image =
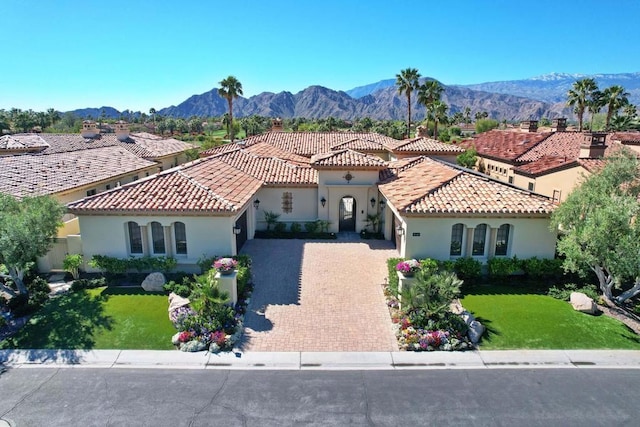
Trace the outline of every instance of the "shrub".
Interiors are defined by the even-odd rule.
[[[63,269],[71,274],[74,280],[79,278],[79,269],[82,265],[83,262],[83,258],[81,254],[69,254],[64,257],[63,263]]]
[[[596,286],[592,284],[586,284],[581,287],[574,283],[569,283],[558,287],[553,285],[548,291],[547,295],[559,300],[570,301],[570,294],[573,292],[581,292],[591,298],[597,302],[600,296],[598,290]]]
[[[478,279],[481,275],[482,271],[482,265],[479,261],[474,259],[470,257],[462,257],[455,260],[454,269],[457,274],[461,279],[465,280],[474,280]]]
[[[403,261],[403,258],[391,258],[387,260],[388,274],[388,286],[393,295],[398,296],[398,290],[399,280],[396,271],[396,267],[399,262]]]
[[[535,257],[521,260],[521,266],[526,275],[533,278],[550,277],[559,277],[563,275],[564,271],[562,267],[563,260],[558,258],[552,259],[542,259]]]
[[[436,321],[442,318],[450,309],[450,303],[459,295],[461,286],[463,282],[454,273],[446,272],[431,274],[421,271],[416,274],[416,282],[411,286],[406,289],[403,289],[402,296],[403,307],[414,326],[425,328],[429,319]]]
[[[39,276],[37,276],[26,284],[28,294],[20,294],[10,299],[7,303],[7,305],[11,312],[16,317],[21,317],[33,313],[41,308],[43,304],[47,301],[49,297],[50,289],[47,281]]]
[[[188,277],[184,277],[182,283],[177,283],[173,280],[166,283],[163,287],[164,290],[170,293],[172,292],[184,298],[188,298],[191,293],[191,281]]]
[[[106,286],[107,284],[106,279],[103,277],[99,278],[89,279],[78,279],[74,280],[71,286],[71,291],[77,291],[83,289],[91,289],[99,287]]]
[[[313,233],[317,232],[318,228],[318,223],[314,221],[315,222],[307,222],[304,224],[305,230],[309,233]]]
[[[276,222],[274,226],[274,231],[277,233],[282,233],[286,231],[286,223],[282,222]]]
[[[237,290],[238,296],[243,295],[248,284],[251,278],[251,272],[249,268],[245,266],[246,267],[239,267],[236,279],[237,279]]]
[[[213,263],[217,257],[216,256],[210,257],[206,255],[203,255],[198,259],[197,264],[200,268],[202,274],[206,273],[206,272],[212,268],[213,268]]]
[[[292,222],[290,226],[290,230],[292,233],[296,233],[296,234],[301,232],[302,228],[301,224],[296,222]]]
[[[427,259],[424,259],[420,262],[421,270],[427,274],[434,274],[438,269],[438,262],[435,260],[429,258],[425,258]]]
[[[487,263],[489,275],[493,277],[503,277],[511,275],[520,270],[521,264],[519,260],[515,256],[512,258],[500,258],[496,257],[489,259]]]
[[[266,223],[267,227],[267,231],[271,231],[271,226],[276,224],[278,219],[280,216],[280,214],[270,211],[264,211],[264,220]]]

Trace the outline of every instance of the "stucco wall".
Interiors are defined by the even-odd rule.
[[[520,258],[527,258],[535,256],[542,258],[553,258],[555,253],[556,234],[549,230],[550,218],[419,218],[409,217],[405,219],[407,226],[404,247],[404,256],[408,258],[432,258],[440,260],[451,259],[450,252],[451,233],[453,224],[462,223],[467,228],[474,228],[480,224],[486,224],[493,229],[497,228],[504,224],[511,224],[507,256],[516,256]],[[493,248],[489,247],[484,257],[476,257],[485,262]],[[465,229],[463,244],[466,250],[466,244],[470,236]],[[471,254],[463,252],[463,256]],[[413,235],[419,232],[419,236]]]
[[[545,195],[549,197],[554,197],[554,190],[559,190],[560,194],[560,201],[564,201],[569,194],[583,181],[585,175],[589,174],[582,166],[577,166],[570,169],[563,170],[533,178],[527,177],[522,175],[516,174],[514,184],[522,188],[527,189],[530,182],[534,182],[534,192]]]
[[[303,222],[314,221],[318,219],[318,188],[279,188],[263,187],[252,200],[259,199],[260,203],[256,216],[256,230],[262,230],[266,229],[266,224],[264,220],[264,212],[272,212],[280,214],[278,221],[290,224],[292,222]],[[292,192],[292,213],[287,213],[283,212],[283,192]]]
[[[514,176],[513,167],[510,163],[498,161],[493,159],[484,158],[479,156],[478,158],[477,169],[482,172],[494,178],[504,182],[509,182],[509,177]]]
[[[174,255],[172,249],[174,236],[170,228],[165,234],[165,242],[167,247],[168,255],[174,256],[180,264],[194,264],[204,255],[208,256],[233,254],[235,250],[235,238],[233,231],[234,217],[197,217],[159,216],[155,217],[147,216],[79,216],[83,251],[85,260],[90,260],[92,256],[97,254],[123,258],[129,257],[128,240],[126,225],[128,221],[136,221],[140,226],[147,225],[146,232],[143,228],[143,245],[145,249],[145,255],[151,255],[150,228],[150,223],[154,221],[160,222],[164,226],[170,226],[175,222],[183,222],[185,226],[187,239],[187,255]]]

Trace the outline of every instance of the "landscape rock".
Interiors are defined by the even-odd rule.
[[[596,314],[598,310],[597,306],[593,299],[589,297],[585,294],[580,292],[572,292],[570,295],[570,302],[574,309],[574,310],[590,314]]]
[[[189,305],[190,301],[188,298],[185,298],[178,295],[172,292],[169,295],[169,305],[168,310],[170,313],[174,310],[181,307]]]
[[[148,292],[160,292],[164,290],[163,287],[166,282],[166,279],[163,273],[159,272],[155,272],[148,275],[144,280],[141,285],[144,290]]]
[[[455,314],[461,314],[465,311],[459,299],[456,299],[451,302],[450,307],[450,311]]]
[[[465,322],[468,325],[475,321],[475,317],[471,313],[467,311],[463,311],[461,314],[461,317]]]
[[[473,344],[477,344],[480,340],[486,329],[480,322],[472,320],[469,325],[468,335],[469,339]]]

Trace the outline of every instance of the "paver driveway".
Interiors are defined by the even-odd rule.
[[[360,240],[356,234],[354,238],[341,236],[336,241],[323,241],[258,239],[247,241],[242,251],[252,257],[255,288],[245,320],[245,336],[242,347],[246,351],[397,351],[397,346],[383,292],[383,285],[387,274],[386,259],[399,256],[390,241]]]

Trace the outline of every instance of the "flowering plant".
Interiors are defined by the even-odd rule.
[[[414,273],[420,270],[420,263],[415,259],[412,259],[408,260],[399,262],[396,266],[396,270],[404,274],[410,273]]]
[[[238,264],[238,262],[232,258],[219,258],[214,261],[213,265],[216,270],[220,272],[229,272],[234,270]]]
[[[181,343],[185,343],[191,340],[195,335],[193,332],[189,331],[183,331],[179,333],[178,340]]]

